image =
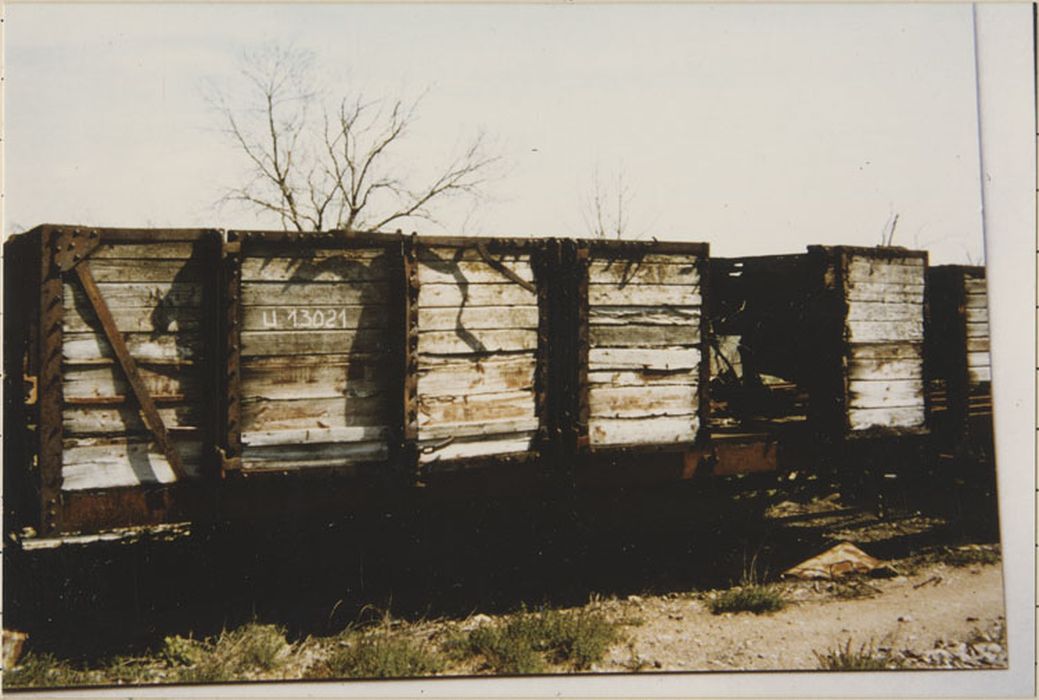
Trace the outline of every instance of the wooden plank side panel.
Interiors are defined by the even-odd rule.
[[[418,394],[426,396],[470,396],[480,394],[532,390],[537,362],[532,352],[515,356],[485,359],[463,358],[444,364],[434,365],[423,363],[418,373]]]
[[[130,333],[126,335],[126,343],[132,356],[140,363],[163,364],[180,364],[189,363],[199,358],[201,339],[195,334],[183,333],[175,335],[165,334],[154,338],[152,334]],[[115,359],[115,353],[103,335],[92,333],[67,334],[63,343],[63,361],[70,364],[111,364]]]
[[[152,307],[124,307],[110,310],[117,326],[123,333],[167,333],[198,332],[202,324],[203,312],[201,308],[171,308],[150,306]],[[103,333],[100,323],[92,309],[87,306],[85,300],[82,306],[66,307],[63,317],[63,332],[68,333]]]
[[[377,328],[386,328],[389,324],[390,307],[380,304],[361,305],[253,306],[243,307],[242,312],[242,331],[267,331],[280,330],[284,331],[329,330],[355,330]]]
[[[244,285],[253,282],[279,282],[293,284],[368,282],[387,281],[390,277],[394,260],[386,254],[375,257],[366,254],[367,250],[342,250],[319,258],[302,255],[298,257],[267,257],[249,256],[242,259],[241,278]]]
[[[699,285],[700,280],[695,261],[683,264],[661,263],[649,263],[638,261],[627,261],[619,260],[609,261],[595,260],[590,263],[589,269],[590,279],[597,284],[613,284],[622,287],[628,285]]]
[[[241,406],[243,432],[344,427],[387,427],[391,415],[390,402],[386,394],[360,398],[344,398],[277,400],[257,399],[243,400]]]
[[[918,319],[903,321],[865,321],[848,321],[849,339],[851,343],[870,342],[889,342],[912,341],[922,342],[924,335],[922,313]]]
[[[454,440],[446,444],[442,444],[435,441],[420,441],[419,445],[420,451],[419,464],[431,464],[435,462],[486,457],[497,457],[510,454],[527,452],[531,449],[533,441],[533,433],[519,433],[505,436],[489,436],[466,440]]]
[[[532,390],[464,396],[439,396],[419,395],[418,412],[419,436],[423,438],[423,427],[428,426],[443,426],[447,424],[470,423],[481,421],[510,420],[531,418],[535,416],[535,398]]]
[[[91,438],[65,440],[62,471],[63,482],[62,489],[67,491],[135,486],[145,484],[176,482],[176,476],[162,452],[154,443],[146,440],[138,440]],[[202,457],[202,443],[197,441],[185,441],[174,438],[174,443],[181,457],[183,469],[190,476],[199,476]]]
[[[388,456],[388,448],[385,439],[364,442],[352,440],[348,442],[305,444],[280,444],[244,445],[242,453],[243,468],[253,471],[317,468],[326,467],[337,467],[354,464],[385,461]]]
[[[478,330],[537,329],[539,315],[537,306],[484,306],[486,307],[442,308],[420,308],[418,314],[418,325],[422,332],[433,331],[456,331],[461,332]]]
[[[446,261],[434,262],[430,260],[420,260],[418,268],[419,284],[451,284],[463,286],[481,283],[510,283],[514,282],[506,274],[483,261]],[[502,264],[520,279],[529,282],[534,280],[532,266],[528,260],[503,262]]]
[[[663,371],[698,370],[701,354],[699,348],[672,349],[612,348],[592,348],[589,352],[589,372],[620,370],[654,370]]]
[[[653,386],[631,387],[593,386],[589,388],[589,412],[592,417],[613,418],[636,418],[660,416],[678,416],[694,414],[698,407],[698,394],[696,385],[684,386]]]
[[[850,427],[852,431],[866,430],[872,428],[919,428],[925,424],[925,411],[922,402],[920,406],[880,408],[852,408],[848,411]]]
[[[696,440],[699,424],[698,415],[694,415],[627,419],[589,418],[589,436],[592,443],[598,446],[619,446],[637,444],[674,444],[690,442]]]
[[[681,386],[692,386],[697,384],[699,380],[699,370],[694,368],[668,371],[640,370],[614,370],[592,371],[588,373],[587,380],[590,387],[599,386],[626,387]]]
[[[626,305],[649,306],[675,306],[698,307],[702,305],[702,298],[698,285],[633,285],[621,286],[614,284],[600,284],[592,282],[589,286],[589,306],[601,305],[610,306]]]
[[[320,307],[325,306],[367,306],[373,304],[388,304],[391,298],[391,285],[386,282],[338,282],[316,283],[253,282],[242,284],[241,302],[244,307],[269,305],[273,302],[282,306]]]
[[[132,396],[132,391],[121,369],[115,364],[106,366],[90,365],[67,365],[63,367],[63,396],[67,404],[90,403],[120,403]],[[153,366],[139,365],[138,370],[144,385],[157,402],[196,400],[200,393],[200,385],[195,372],[185,367],[157,365]]]
[[[537,329],[475,330],[464,329],[449,331],[420,331],[418,349],[420,356],[420,367],[422,355],[461,355],[499,353],[511,353],[536,350],[537,346]]]
[[[597,305],[589,308],[588,320],[590,325],[602,326],[609,325],[617,325],[624,326],[635,323],[645,326],[652,325],[674,326],[675,325],[700,327],[700,307],[686,307],[682,308],[651,306],[625,306]]]
[[[911,407],[924,405],[923,382],[919,380],[904,379],[906,380],[850,380],[849,385],[849,405],[854,408]]]
[[[116,407],[104,406],[67,406],[63,412],[63,430],[66,435],[73,436],[108,435],[115,436],[131,433],[148,434],[148,430],[140,415],[140,411],[135,399]],[[193,428],[201,425],[204,413],[199,405],[185,403],[177,406],[162,406],[157,411],[168,431],[179,428]]]
[[[97,286],[100,292],[113,312],[122,308],[160,307],[167,308],[196,308],[201,306],[202,300],[203,286],[201,282],[157,282],[153,283],[135,282],[99,282]],[[64,285],[64,304],[67,309],[75,307],[91,308],[89,300],[78,285],[67,281]]]
[[[418,304],[420,309],[425,308],[448,307],[452,308],[488,306],[536,306],[536,294],[512,282],[500,283],[474,284],[463,286],[455,284],[427,284],[420,286]]]
[[[923,375],[922,363],[916,359],[853,359],[849,364],[848,375],[850,380],[920,380]]]
[[[262,356],[349,354],[373,354],[388,350],[389,342],[385,329],[370,329],[354,330],[343,331],[331,330],[309,331],[242,331],[241,336],[241,352],[243,358]]]
[[[698,325],[688,324],[683,325],[647,326],[633,324],[624,326],[610,325],[601,326],[589,324],[589,337],[592,347],[637,348],[695,346],[700,343],[700,331]]]

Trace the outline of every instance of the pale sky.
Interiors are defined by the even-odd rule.
[[[437,211],[445,226],[408,221],[406,231],[483,235],[587,235],[583,213],[597,168],[605,180],[622,171],[632,191],[631,229],[659,239],[708,241],[715,256],[796,252],[810,243],[876,245],[889,218],[900,215],[894,243],[929,249],[934,263],[983,259],[971,5],[658,5],[12,5],[6,9],[6,230],[21,230],[43,222],[117,226],[278,228],[276,220],[213,205],[223,188],[240,180],[245,163],[216,130],[217,117],[202,96],[206,81],[233,81],[241,51],[278,41],[314,51],[332,93],[361,89],[369,96],[415,95],[429,89],[406,153],[419,166],[437,161],[478,128],[489,133],[508,166],[476,210],[456,203]],[[1021,4],[1022,20],[1031,23],[1030,7]]]

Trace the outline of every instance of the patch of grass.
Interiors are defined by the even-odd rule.
[[[285,630],[279,626],[250,623],[234,630],[222,632],[215,640],[200,641],[181,637],[170,637],[165,640],[161,654],[168,664],[178,669],[177,679],[186,682],[215,682],[233,680],[259,672],[268,672],[276,669],[285,661],[291,650],[291,646],[286,639]]]
[[[1000,552],[995,548],[972,546],[966,546],[947,550],[942,558],[945,563],[957,567],[964,567],[976,565],[990,565],[999,563],[1001,559]]]
[[[313,677],[348,678],[397,678],[434,675],[446,667],[443,658],[426,643],[416,640],[400,632],[394,632],[387,626],[370,631],[348,634],[344,646],[337,647],[309,675]]]
[[[862,645],[856,650],[852,649],[850,637],[846,643],[824,653],[814,652],[821,669],[836,671],[865,671],[895,669],[903,665],[900,660],[891,658],[879,652],[874,646],[872,642]]]
[[[620,639],[619,624],[612,621],[602,612],[590,609],[571,611],[545,610],[533,612],[521,611],[498,623],[481,625],[450,644],[456,656],[477,656],[483,659],[487,667],[500,674],[525,674],[545,672],[552,665],[563,665],[578,670],[586,669],[604,656],[611,646]]]
[[[750,612],[756,614],[775,612],[784,608],[786,604],[785,599],[775,590],[768,586],[757,584],[739,586],[725,591],[713,598],[709,604],[711,612],[716,615],[728,612]]]
[[[34,654],[30,652],[16,667],[3,673],[3,684],[7,687],[56,687],[80,685],[84,682],[85,673],[75,668],[66,661],[60,660],[49,654]]]

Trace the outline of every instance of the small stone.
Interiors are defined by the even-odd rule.
[[[643,598],[637,595],[630,595],[626,598],[628,602],[639,603],[643,602]]]
[[[662,668],[662,663],[658,660],[654,660],[653,663],[654,668]]]
[[[968,616],[965,618],[967,622],[974,622],[978,621],[978,618],[973,616]]]
[[[913,618],[908,615],[898,616],[898,621],[901,622],[912,622]]]

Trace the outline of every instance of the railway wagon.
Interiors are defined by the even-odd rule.
[[[931,422],[936,442],[941,449],[958,452],[975,446],[992,455],[992,403],[989,325],[985,269],[979,266],[943,265],[929,268],[927,276],[929,310],[925,346],[925,365],[931,409]]]
[[[494,471],[530,481],[545,477],[573,486],[599,480],[604,473],[635,479],[656,468],[662,478],[689,478],[708,456],[706,370],[709,329],[704,311],[708,250],[706,244],[624,243],[547,239],[478,239],[377,234],[125,230],[43,225],[5,243],[5,477],[9,495],[6,530],[47,537],[145,525],[348,511],[378,493],[399,493],[402,487],[446,488],[456,475]],[[647,468],[635,459],[650,450],[657,456]]]
[[[712,322],[714,326],[712,412],[716,440],[726,435],[752,443],[773,440],[779,443],[776,461],[791,468],[810,462],[840,461],[856,472],[870,461],[877,462],[875,448],[888,452],[881,462],[899,456],[908,463],[928,433],[929,397],[924,388],[924,338],[927,253],[897,248],[811,246],[802,254],[711,259]]]

